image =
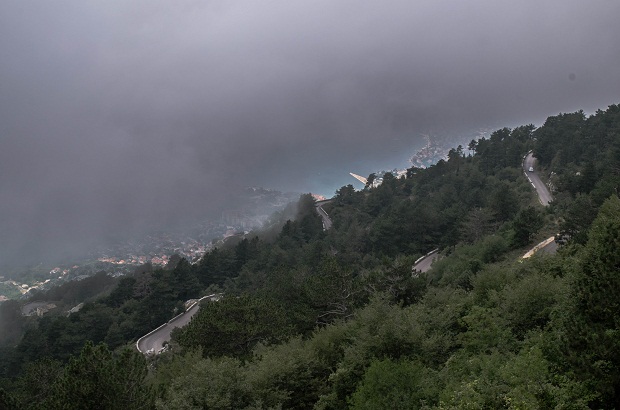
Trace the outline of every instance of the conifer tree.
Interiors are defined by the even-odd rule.
[[[42,407],[50,410],[59,409],[65,410],[124,409],[128,410],[149,409],[153,407],[153,396],[150,391],[143,383],[147,371],[144,358],[136,352],[125,350],[116,355],[110,351],[105,344],[95,345],[91,342],[87,342],[79,356],[72,358],[54,387],[52,393]]]
[[[612,408],[620,401],[620,251],[620,200],[615,196],[611,196],[603,205],[590,230],[588,240],[573,279],[567,307],[562,318],[562,356],[570,365],[570,370],[578,377],[591,386],[600,396],[599,408]]]

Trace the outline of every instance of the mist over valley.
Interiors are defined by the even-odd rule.
[[[80,254],[109,239],[133,236],[203,220],[219,219],[232,194],[248,186],[260,186],[286,192],[314,192],[328,197],[349,182],[348,172],[366,174],[383,169],[406,168],[408,158],[425,144],[424,134],[453,138],[483,128],[543,123],[545,116],[581,109],[591,112],[614,102],[619,94],[617,25],[618,3],[602,1],[585,11],[579,2],[524,3],[503,5],[488,1],[442,3],[397,1],[389,4],[323,1],[299,4],[278,1],[268,6],[251,2],[160,2],[102,3],[4,2],[0,7],[0,84],[0,266]]]

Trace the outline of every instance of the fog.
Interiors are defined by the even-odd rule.
[[[583,109],[588,113],[620,101],[620,62],[620,1],[604,0],[589,2],[565,0],[505,2],[489,1],[251,1],[6,1],[0,2],[0,266],[86,250],[101,239],[218,215],[236,189],[254,185],[277,189],[332,195],[337,188],[350,182],[348,171],[367,174],[381,168],[406,167],[405,159],[420,146],[422,133],[456,134],[481,127],[541,123],[546,116]]]

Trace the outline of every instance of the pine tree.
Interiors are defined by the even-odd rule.
[[[143,383],[147,371],[144,359],[140,354],[126,349],[117,355],[110,351],[105,344],[96,345],[89,341],[82,350],[80,356],[72,358],[54,387],[51,395],[41,407],[52,410],[58,409],[67,410],[123,409],[128,410],[149,409],[153,407],[153,396],[150,391]]]
[[[562,320],[562,359],[568,363],[574,375],[590,385],[600,396],[600,403],[596,403],[597,408],[613,408],[620,400],[620,218],[620,200],[614,195],[604,203],[590,230],[587,244],[584,249],[581,261],[575,272],[571,285],[571,293]]]

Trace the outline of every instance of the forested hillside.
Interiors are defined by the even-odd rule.
[[[144,266],[95,299],[91,298],[78,313],[24,319],[14,302],[0,305],[0,319],[11,332],[2,338],[0,408],[23,409],[344,409],[547,409],[615,408],[620,399],[620,106],[614,105],[589,117],[580,112],[551,117],[538,129],[531,125],[497,130],[491,136],[451,150],[448,159],[426,169],[409,168],[405,179],[386,174],[379,187],[357,191],[350,185],[339,188],[332,201],[324,206],[334,225],[325,232],[311,195],[301,196],[293,219],[273,218],[266,229],[211,251],[194,265],[182,260],[164,270]],[[204,303],[189,325],[174,332],[170,351],[147,358],[132,350],[136,339],[181,312],[185,300],[216,292],[224,294],[219,301]],[[531,150],[539,161],[541,175],[553,189],[554,202],[543,208],[521,168],[524,155]],[[539,241],[559,232],[570,240],[554,255],[521,256]],[[415,259],[438,247],[442,257],[426,274],[412,271]]]

